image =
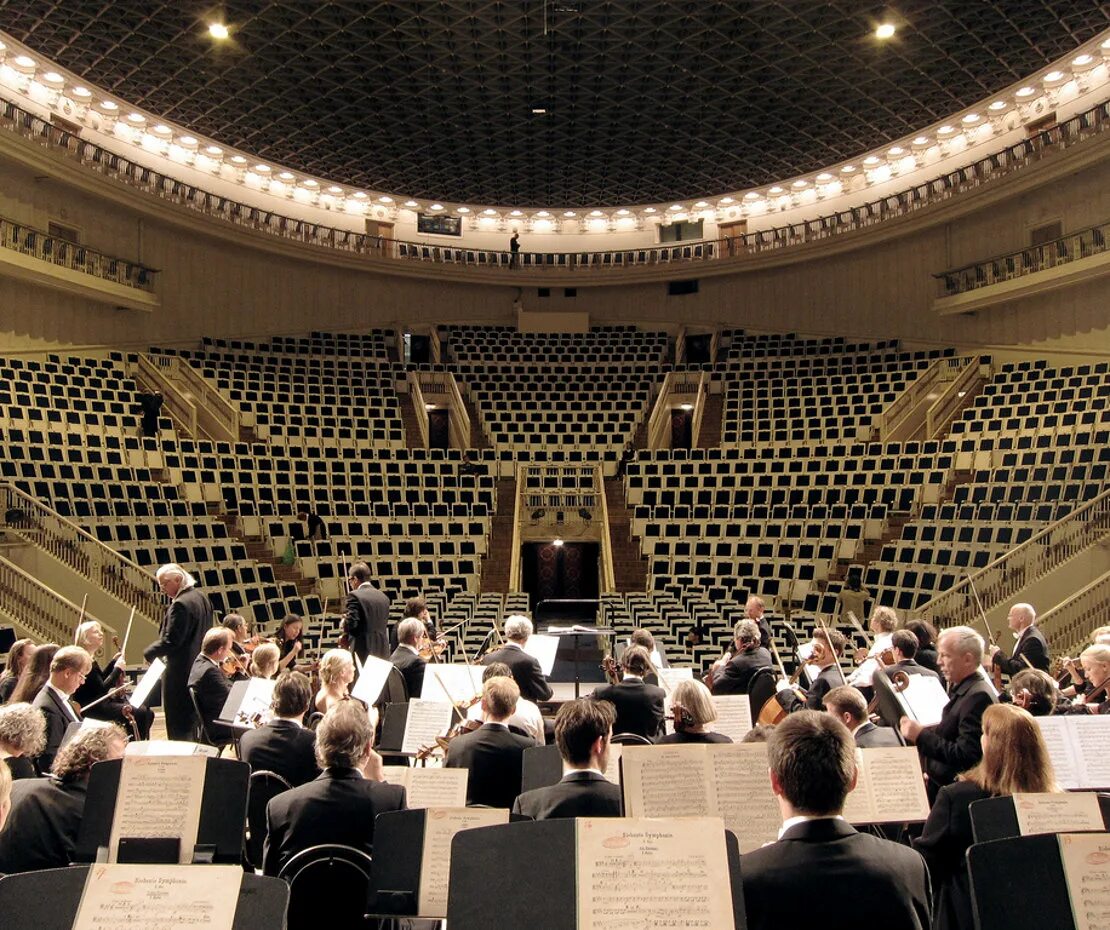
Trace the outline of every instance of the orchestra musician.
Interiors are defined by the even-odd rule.
[[[216,627],[208,630],[203,637],[200,654],[195,659],[188,678],[188,687],[193,691],[202,721],[209,735],[214,740],[233,737],[233,730],[227,725],[216,723],[229,694],[233,681],[245,680],[248,676],[232,653],[232,632],[224,627]],[[231,672],[225,670],[225,661]]]
[[[234,613],[228,613],[224,618],[221,625],[233,634],[232,649],[235,654],[240,657],[252,652],[261,639],[257,636],[251,637],[247,621],[241,615]]]
[[[504,663],[509,667],[523,697],[535,703],[550,700],[553,693],[551,688],[543,674],[538,660],[525,652],[523,648],[533,631],[532,621],[522,615],[511,615],[504,622],[505,642],[500,648],[485,655],[481,664],[488,665],[498,662]]]
[[[973,841],[970,805],[980,799],[1023,793],[1057,792],[1052,766],[1040,728],[1029,713],[1013,705],[1000,704],[987,707],[982,716],[982,758],[974,768],[961,774],[955,782],[940,789],[920,837],[912,845],[926,858],[934,884],[935,930],[961,930],[975,926],[969,887],[966,854]]]
[[[372,584],[370,567],[364,562],[358,561],[350,566],[348,581],[350,589],[346,602],[346,614],[343,623],[344,634],[349,638],[351,648],[362,662],[369,654],[385,660],[390,655],[388,628],[389,598]]]
[[[521,696],[517,700],[515,712],[504,721],[509,730],[532,739],[539,745],[545,744],[545,722],[538,705]],[[494,677],[512,677],[509,667],[503,663],[493,663],[484,668],[482,676],[482,684]],[[470,706],[467,711],[467,719],[480,722],[484,719],[480,702]]]
[[[316,734],[301,724],[312,700],[311,682],[304,674],[295,671],[283,673],[275,683],[272,700],[273,717],[264,726],[249,730],[239,740],[239,757],[255,771],[271,771],[281,776],[293,787],[309,782],[320,774],[316,756]]]
[[[80,717],[71,700],[73,694],[84,680],[92,662],[88,653],[78,645],[59,648],[51,660],[49,677],[32,702],[33,706],[42,711],[46,720],[46,739],[44,748],[35,761],[39,773],[44,775],[49,772],[70,724],[80,722]]]
[[[760,647],[769,650],[771,642],[771,629],[769,621],[765,617],[765,605],[763,599],[753,595],[748,598],[745,604],[745,618],[754,621],[760,629]]]
[[[747,694],[751,679],[758,670],[772,665],[772,658],[768,649],[760,645],[762,635],[759,625],[753,620],[745,619],[737,623],[734,630],[734,651],[731,656],[727,654],[715,663],[712,680],[712,692],[719,695],[740,694]]]
[[[422,692],[426,663],[420,654],[420,644],[427,639],[427,630],[423,620],[416,617],[408,617],[400,622],[397,626],[398,645],[390,657],[390,661],[401,673],[405,682],[408,699],[419,698]]]
[[[906,622],[903,628],[915,635],[918,641],[918,648],[914,658],[918,664],[940,675],[938,652],[936,645],[937,639],[937,631],[928,621],[921,619],[913,619]]]
[[[1011,703],[1026,710],[1034,717],[1052,715],[1062,700],[1055,680],[1047,673],[1038,669],[1027,668],[1020,671],[1010,679],[1009,698]]]
[[[303,619],[295,614],[288,614],[281,622],[273,640],[274,644],[278,646],[280,654],[279,659],[279,669],[284,670],[293,667],[303,650]]]
[[[823,701],[826,711],[844,724],[852,735],[856,745],[861,748],[888,747],[897,747],[903,745],[892,727],[878,726],[869,720],[867,701],[859,690],[851,686],[839,686],[832,689],[824,696]]]
[[[645,677],[645,683],[652,685],[660,685],[657,669],[668,668],[669,664],[663,651],[659,648],[652,633],[644,628],[636,628],[629,635],[625,648],[632,646],[640,646],[646,649],[652,662],[652,668]]]
[[[115,688],[124,673],[123,655],[118,651],[102,669],[96,661],[96,655],[104,644],[105,638],[101,624],[96,621],[86,621],[78,626],[75,637],[78,645],[82,646],[90,655],[91,665],[84,681],[73,694],[73,699],[83,708],[81,716],[117,723],[126,729],[130,728],[130,719],[134,719],[139,739],[148,740],[155,713],[145,706],[132,707],[124,697],[104,699],[107,694]]]
[[[1008,613],[1007,622],[1016,639],[1015,645],[1010,659],[1005,657],[998,646],[991,645],[988,664],[998,667],[1004,673],[1012,677],[1022,670],[1031,667],[1047,672],[1050,666],[1049,651],[1047,641],[1035,624],[1036,612],[1030,604],[1020,603],[1013,606]]]
[[[732,743],[732,738],[711,729],[711,725],[719,717],[708,688],[702,682],[692,679],[683,679],[676,684],[670,696],[675,731],[656,740],[659,745],[690,743]]]
[[[894,630],[891,636],[891,651],[895,662],[883,668],[888,676],[899,670],[909,675],[922,675],[940,680],[939,673],[921,664],[917,660],[920,642],[917,636],[908,629]]]
[[[871,645],[862,661],[849,675],[846,683],[870,694],[874,672],[884,664],[883,655],[891,649],[893,634],[898,624],[898,617],[894,610],[885,606],[875,606],[869,621],[869,628],[874,637]]]
[[[562,703],[555,717],[555,741],[562,759],[564,775],[558,783],[519,794],[513,806],[513,813],[528,816],[535,820],[582,817],[621,817],[621,791],[619,786],[609,781],[604,774],[608,767],[615,708],[607,702],[582,698]]]
[[[1057,713],[1074,714],[1105,714],[1110,712],[1110,645],[1097,644],[1086,647],[1081,654],[1080,659],[1088,687],[1086,691],[1076,697],[1072,705],[1062,709],[1058,709]]]
[[[278,646],[271,642],[259,644],[250,655],[249,670],[250,676],[254,678],[273,679],[278,672],[280,661],[280,650]]]
[[[4,763],[1,767],[8,769],[13,779],[34,778],[38,775],[33,761],[44,749],[46,737],[46,722],[43,714],[29,703],[14,703],[0,707],[0,763]]]
[[[803,690],[805,697],[804,702],[796,692],[793,685],[786,679],[780,679],[777,684],[777,700],[789,714],[802,709],[824,710],[823,696],[834,688],[846,684],[838,659],[847,644],[846,638],[839,630],[823,627],[815,630],[812,637],[809,663],[818,667],[819,671],[810,686]]]
[[[35,647],[33,640],[26,638],[15,640],[8,653],[4,671],[0,676],[0,704],[6,703],[10,699],[25,665],[33,653]]]
[[[619,734],[630,733],[639,735],[653,741],[665,733],[665,693],[662,688],[646,684],[644,678],[650,668],[649,653],[641,646],[632,646],[625,650],[620,659],[623,675],[622,680],[618,683],[597,688],[591,695],[592,699],[608,701],[614,705],[617,714],[614,729]]]
[[[941,671],[949,683],[949,701],[944,707],[940,722],[934,726],[924,727],[916,721],[904,716],[899,723],[901,734],[910,743],[916,743],[923,769],[928,777],[927,790],[930,801],[934,801],[940,788],[952,782],[960,772],[970,769],[981,760],[981,722],[984,711],[996,701],[993,689],[979,672],[984,653],[984,640],[974,629],[964,626],[947,628],[940,634],[938,654]]]
[[[321,713],[326,713],[338,704],[349,700],[349,688],[355,679],[355,666],[350,651],[336,648],[326,651],[320,661],[319,673],[321,685],[314,698],[314,709]]]
[[[778,930],[815,924],[829,930],[852,927],[891,930],[922,930],[930,925],[931,909],[928,870],[920,854],[901,845],[856,830],[840,816],[848,793],[856,786],[855,744],[845,726],[829,714],[804,711],[792,714],[774,728],[767,741],[771,785],[784,818],[778,841],[743,855],[745,904],[748,930]]]
[[[34,647],[26,661],[15,688],[8,703],[32,703],[49,677],[51,664],[54,656],[60,647],[52,642]]]

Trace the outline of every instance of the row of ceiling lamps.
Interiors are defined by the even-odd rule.
[[[950,155],[957,146],[976,142],[978,133],[987,138],[994,133],[981,130],[997,125],[1014,107],[1026,107],[1046,95],[1057,95],[1073,81],[1107,80],[1106,63],[1110,58],[1109,38],[1093,50],[1072,58],[1069,72],[1057,67],[1042,75],[1039,88],[1031,82],[1015,90],[1011,98],[1000,97],[986,106],[986,115],[971,110],[952,123],[939,126],[934,136],[921,134],[882,153],[865,156],[860,166],[849,163],[815,175],[747,192],[737,198],[729,195],[693,203],[615,209],[565,210],[448,207],[438,202],[400,201],[387,194],[373,195],[276,169],[264,163],[252,163],[248,157],[159,122],[134,109],[124,114],[121,103],[105,96],[95,100],[93,90],[53,69],[39,73],[39,63],[26,52],[13,53],[0,41],[0,79],[29,96],[97,128],[172,161],[225,177],[222,167],[231,167],[232,179],[262,192],[361,215],[368,212],[393,216],[403,208],[418,212],[446,212],[476,219],[480,226],[498,222],[529,222],[554,228],[566,220],[591,225],[627,225],[656,219],[666,222],[709,213],[728,218],[787,208],[798,203],[840,194],[846,181],[857,187],[883,182],[920,166],[926,154],[940,144]]]

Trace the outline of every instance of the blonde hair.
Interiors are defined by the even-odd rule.
[[[269,678],[273,676],[277,669],[280,657],[280,651],[278,646],[272,643],[267,643],[257,646],[251,655],[250,670],[252,676],[257,677]]]
[[[20,702],[0,707],[0,746],[30,757],[40,755],[46,743],[46,726],[44,714],[30,703]]]
[[[1060,791],[1044,739],[1035,718],[1025,710],[1012,704],[996,704],[988,707],[982,716],[982,730],[984,738],[984,751],[982,760],[977,766],[961,776],[963,780],[971,781],[994,796],[1018,793],[1040,793]]]
[[[882,632],[893,632],[897,627],[899,622],[897,614],[892,608],[885,606],[878,606],[874,608],[871,617],[871,622],[877,626]]]
[[[490,715],[499,719],[506,719],[515,713],[520,696],[519,687],[512,678],[496,676],[487,680],[483,686],[483,703]]]
[[[324,654],[320,661],[319,671],[321,683],[325,686],[330,686],[338,683],[342,671],[348,667],[353,667],[353,661],[349,652],[342,649],[331,649]]]
[[[708,724],[718,719],[718,714],[714,705],[708,688],[701,682],[694,679],[686,679],[678,682],[672,692],[672,702],[687,711],[692,718],[695,726],[700,726]]]
[[[94,620],[90,620],[82,623],[78,626],[75,635],[76,645],[84,647],[86,638],[93,629],[100,629],[103,633],[103,628],[99,621]]]

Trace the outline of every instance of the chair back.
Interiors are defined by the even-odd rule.
[[[267,830],[266,809],[270,800],[278,794],[291,789],[292,785],[283,777],[272,771],[262,770],[250,774],[247,813],[248,834],[245,843],[245,855],[247,863],[252,867],[259,870],[262,866],[264,842]]]
[[[628,732],[623,732],[614,735],[610,741],[612,743],[627,745],[653,745],[653,741],[642,735]]]
[[[749,680],[748,691],[750,711],[753,726],[757,723],[760,712],[767,700],[775,695],[778,671],[775,667],[766,667],[756,671]]]
[[[370,927],[375,924],[366,918],[371,888],[372,860],[370,855],[360,850],[340,844],[322,844],[305,849],[292,856],[279,871],[278,877],[289,883],[290,899],[287,914],[287,930],[318,930],[322,918],[321,902],[326,902],[328,924],[337,927],[351,928]]]

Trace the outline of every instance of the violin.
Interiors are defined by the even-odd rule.
[[[221,669],[229,678],[233,678],[238,675],[247,677],[248,673],[238,655],[233,651],[229,651],[227,655],[221,662]]]
[[[720,658],[714,661],[710,666],[708,670],[702,678],[702,681],[711,692],[714,685],[716,670],[723,667],[732,660],[733,656],[730,650],[726,649]]]
[[[693,729],[696,725],[695,719],[689,710],[679,704],[676,703],[672,705],[672,718],[676,732],[687,732]]]
[[[433,640],[427,633],[422,637],[419,649],[419,655],[425,662],[434,661],[440,661],[443,653],[447,647],[447,642],[445,638],[442,634],[438,634]]]
[[[604,673],[608,682],[615,685],[621,682],[622,678],[618,662],[610,653],[603,657],[600,666]]]

